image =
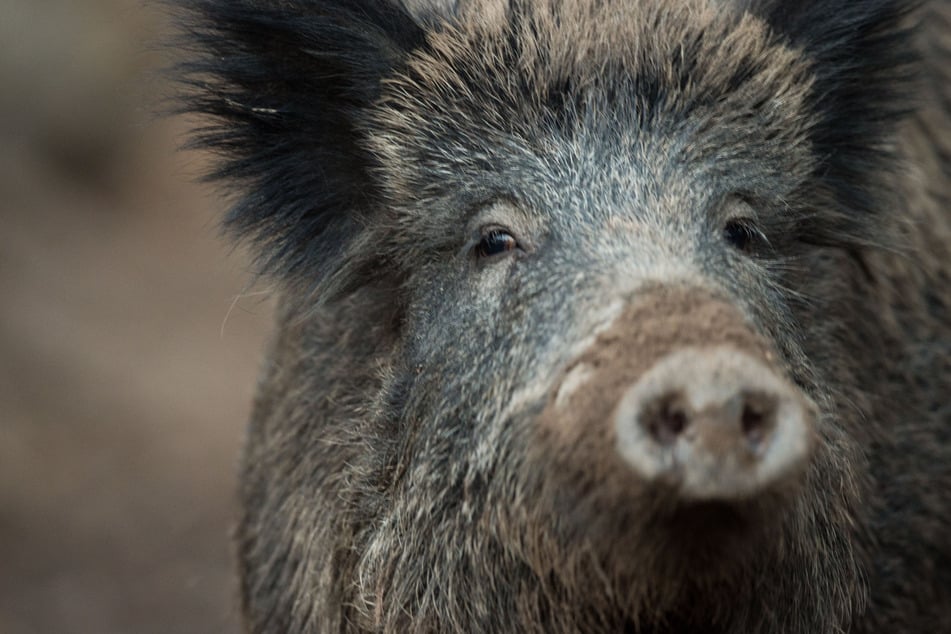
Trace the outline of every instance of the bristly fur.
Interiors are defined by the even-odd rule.
[[[399,2],[360,0],[336,2],[245,0],[197,0],[178,3],[186,60],[173,70],[184,86],[181,111],[204,115],[205,125],[195,130],[193,146],[212,150],[220,160],[210,179],[230,184],[240,195],[224,222],[228,231],[256,243],[262,270],[299,279],[305,275],[331,280],[342,265],[347,247],[380,200],[368,168],[373,160],[364,149],[360,116],[378,97],[382,79],[398,72],[407,52],[423,40],[423,31]]]
[[[214,150],[220,161],[209,178],[232,185],[239,198],[224,221],[230,232],[256,243],[261,270],[328,296],[362,283],[354,277],[382,268],[385,244],[374,261],[345,255],[363,229],[374,226],[374,212],[388,207],[374,173],[375,157],[366,148],[377,133],[365,116],[380,97],[383,83],[401,77],[409,60],[430,48],[429,36],[440,30],[439,3],[415,3],[414,12],[396,0],[323,1],[207,0],[180,3],[187,61],[175,70],[184,87],[181,111],[204,115],[208,124],[195,131],[193,146]],[[814,224],[802,223],[801,232],[814,242],[875,243],[875,233],[863,219],[889,197],[874,176],[891,158],[894,124],[913,106],[914,60],[907,17],[918,3],[889,1],[791,3],[747,0],[728,10],[747,11],[766,20],[779,42],[801,51],[813,72],[810,98],[802,108],[818,158],[815,175],[831,189],[837,199]],[[501,16],[508,26],[495,32],[504,39],[470,53],[495,55],[496,69],[511,77],[469,77],[489,91],[508,83],[506,90],[538,89],[546,77],[517,76],[525,69],[525,51],[554,55],[531,40],[533,27],[547,24],[549,46],[561,36],[572,38],[578,25],[548,23],[545,14],[585,14],[584,2],[511,3],[486,3],[484,8],[465,3],[441,19],[462,30],[488,22],[487,15]],[[652,66],[644,66],[628,89],[637,91],[642,103],[656,102],[689,79],[699,51],[680,43],[683,67],[670,69],[680,77],[657,77]],[[565,76],[583,70],[576,66],[545,90],[565,107],[584,100],[584,90],[596,77]],[[511,93],[512,108],[527,116],[537,105]],[[728,84],[738,87],[757,71],[742,64]],[[456,51],[458,64],[487,65],[461,51]],[[575,42],[579,53],[596,41]],[[559,76],[558,68],[548,68],[551,80]],[[602,3],[593,2],[589,11],[597,13]],[[631,18],[647,11],[627,10]]]
[[[861,242],[876,243],[874,224],[864,223],[862,216],[877,209],[891,196],[875,175],[896,161],[894,137],[897,123],[920,105],[917,101],[920,59],[913,45],[915,20],[913,16],[923,3],[919,0],[876,0],[855,2],[748,0],[752,12],[762,17],[772,29],[811,59],[815,82],[807,108],[816,118],[812,133],[816,153],[821,159],[816,177],[829,183],[836,195],[835,203],[859,216],[859,223],[844,216],[835,228],[845,235],[852,235]],[[860,224],[874,228],[863,230],[856,227]],[[815,236],[820,243],[830,236]]]
[[[951,366],[951,217],[951,0],[496,0],[165,0],[179,7],[184,43],[182,111],[203,117],[193,143],[217,155],[211,179],[232,186],[238,199],[224,222],[233,234],[254,244],[261,269],[282,287],[278,332],[259,388],[242,467],[237,543],[248,632],[301,634],[325,631],[632,631],[644,634],[788,634],[938,631],[951,617],[951,403]],[[703,513],[669,531],[687,500],[628,469],[614,444],[616,402],[594,385],[585,420],[544,416],[567,372],[618,313],[632,316],[620,328],[638,336],[603,340],[645,366],[679,346],[729,345],[690,302],[660,301],[663,296],[716,298],[738,328],[763,344],[765,360],[817,406],[816,448],[802,478],[733,506],[735,524]],[[482,258],[479,245],[495,232],[508,233],[518,248]],[[755,248],[738,247],[725,230],[742,220],[757,229]],[[638,380],[600,362],[620,393]],[[625,311],[646,301],[656,312]],[[646,324],[671,326],[662,338]]]

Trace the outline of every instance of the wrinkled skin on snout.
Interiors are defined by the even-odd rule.
[[[237,542],[246,628],[255,634],[354,631],[418,632],[873,633],[939,631],[951,621],[951,408],[949,162],[949,3],[740,0],[536,0],[417,0],[196,0],[188,4],[185,108],[212,118],[196,140],[219,153],[219,176],[242,192],[225,224],[250,242],[281,297],[277,333],[263,373],[243,459]]]

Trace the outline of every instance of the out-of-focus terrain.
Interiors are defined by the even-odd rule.
[[[202,169],[202,156],[174,152],[187,125],[154,117],[153,111],[169,90],[155,71],[169,59],[151,50],[166,28],[162,15],[134,0],[5,0],[0,3],[0,631],[4,634],[214,633],[240,631],[230,541],[237,456],[271,312],[266,294],[248,292],[248,264],[218,237],[216,218],[223,205],[210,189],[193,184]]]

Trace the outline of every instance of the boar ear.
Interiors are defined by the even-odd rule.
[[[382,81],[397,70],[409,52],[423,42],[424,32],[399,0],[170,0],[181,25],[185,61],[174,69],[185,88],[178,111],[201,115],[201,127],[194,129],[191,146],[209,149],[218,159],[208,179],[225,183],[236,195],[236,202],[224,220],[226,230],[254,244],[262,271],[322,289],[333,279],[346,284],[346,252],[378,201],[370,157],[364,149],[361,115],[377,99]]]
[[[822,158],[821,175],[846,205],[857,211],[874,209],[879,192],[875,191],[876,174],[888,168],[890,140],[896,129],[896,123],[914,107],[917,61],[915,50],[913,14],[921,3],[909,0],[747,0],[747,8],[767,22],[776,35],[811,60],[814,78],[811,102],[808,107],[816,155]]]
[[[753,1],[760,5],[757,10],[774,31],[812,60],[816,81],[817,106],[827,117],[834,118],[845,135],[856,125],[871,126],[873,132],[902,112],[908,104],[904,100],[909,83],[909,71],[915,63],[912,16],[921,3],[910,0],[778,0]]]

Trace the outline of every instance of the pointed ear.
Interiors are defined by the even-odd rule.
[[[363,113],[377,99],[383,79],[397,71],[410,51],[425,39],[422,29],[399,0],[173,0],[182,27],[185,61],[175,69],[184,90],[179,111],[200,115],[202,123],[193,133],[191,146],[211,150],[218,160],[210,179],[226,183],[237,196],[224,224],[229,231],[254,243],[262,271],[292,281],[305,281],[323,290],[323,285],[346,284],[347,250],[379,201],[361,125]]]
[[[822,160],[822,176],[851,209],[864,211],[876,208],[873,198],[880,193],[873,182],[893,157],[888,149],[899,120],[914,109],[918,66],[914,37],[914,14],[920,3],[910,0],[747,0],[747,8],[766,22],[778,37],[802,52],[813,63],[814,83],[809,114],[813,122],[812,135],[816,153]]]

